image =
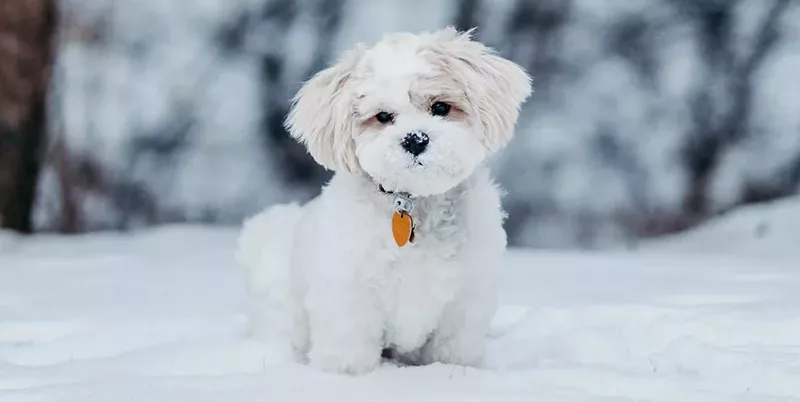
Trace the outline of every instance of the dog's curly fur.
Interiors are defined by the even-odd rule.
[[[448,28],[432,33],[389,35],[373,46],[360,45],[308,81],[297,94],[286,122],[291,134],[305,145],[318,163],[337,172],[319,196],[304,206],[293,204],[273,206],[245,222],[236,257],[246,271],[253,304],[251,319],[254,331],[290,356],[325,370],[357,374],[376,368],[386,347],[421,364],[433,362],[480,365],[483,359],[485,334],[495,310],[497,273],[506,244],[500,194],[483,165],[486,158],[506,145],[512,136],[521,104],[531,93],[531,80],[524,70],[471,38],[471,33]],[[409,193],[414,199],[415,241],[399,248],[391,235],[392,196],[381,189]],[[416,155],[401,145],[409,133],[423,133],[430,139],[424,151]],[[432,113],[432,104],[439,102],[449,105],[448,114]]]

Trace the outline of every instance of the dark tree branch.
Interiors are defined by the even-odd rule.
[[[25,233],[32,232],[32,216],[41,161],[41,149],[46,137],[47,123],[47,98],[56,33],[57,13],[55,0],[27,0],[0,3],[0,227],[10,228]]]
[[[295,75],[295,72],[285,71],[285,60],[279,56],[282,52],[293,51],[313,52],[312,63],[304,78],[313,74],[331,60],[334,36],[331,32],[336,32],[341,22],[344,0],[323,0],[314,3],[313,17],[317,22],[317,43],[314,49],[287,49],[286,39],[276,39],[273,51],[269,51],[262,58],[262,77],[264,84],[264,137],[265,150],[270,156],[268,160],[270,164],[277,167],[285,180],[300,183],[304,183],[311,187],[319,186],[329,175],[308,154],[305,148],[290,137],[284,125],[284,120],[289,110],[289,101],[295,88],[294,83],[287,75]],[[283,38],[301,11],[297,9],[298,5],[293,0],[279,0],[272,2],[260,23],[273,27],[267,30],[275,33],[274,38]]]
[[[454,25],[459,31],[466,31],[477,26],[478,22],[477,16],[480,5],[480,0],[459,0]]]
[[[753,100],[753,74],[761,67],[780,37],[777,27],[780,17],[793,0],[774,0],[770,9],[757,31],[751,52],[745,58],[737,58],[732,50],[733,12],[734,2],[707,1],[694,4],[703,40],[706,57],[706,76],[711,85],[699,89],[693,101],[695,128],[684,150],[684,159],[689,169],[690,185],[685,202],[685,208],[689,214],[701,216],[708,213],[708,189],[711,178],[725,152],[747,135]],[[715,95],[715,89],[722,92]]]
[[[790,4],[791,0],[775,0],[774,5],[760,25],[753,48],[749,55],[736,66],[731,83],[731,99],[737,100],[728,114],[727,125],[721,131],[722,140],[726,145],[730,145],[740,140],[746,135],[753,98],[753,75],[761,67],[780,37],[777,27],[779,19]]]
[[[559,32],[568,22],[571,15],[572,1],[568,0],[553,0],[532,2],[521,0],[515,4],[507,29],[507,36],[511,38],[512,46],[517,48],[530,47],[533,51],[529,53],[529,60],[520,60],[537,79],[540,83],[537,87],[538,93],[546,93],[548,89],[548,77],[563,69],[559,57],[561,45]],[[515,49],[511,49],[513,54]]]

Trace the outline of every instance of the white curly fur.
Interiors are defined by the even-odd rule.
[[[246,271],[252,302],[251,322],[255,333],[289,356],[325,370],[355,374],[370,371],[380,363],[382,349],[389,348],[418,363],[442,362],[478,366],[483,360],[485,334],[495,309],[497,271],[506,245],[499,191],[483,165],[486,158],[506,145],[511,138],[521,104],[531,93],[530,77],[517,65],[500,57],[465,33],[448,28],[432,33],[389,35],[373,46],[360,45],[343,56],[338,63],[312,77],[297,94],[286,123],[292,135],[304,144],[317,162],[337,173],[317,198],[302,206],[294,204],[273,206],[245,222],[236,257]],[[379,184],[387,190],[409,192],[414,198],[415,240],[400,249],[391,235],[392,196],[379,190]],[[426,132],[430,139],[427,149],[416,157],[401,147],[401,140],[411,131]],[[430,108],[435,101],[452,105],[448,116],[432,116]],[[375,117],[381,110],[393,114],[391,123],[381,124]]]

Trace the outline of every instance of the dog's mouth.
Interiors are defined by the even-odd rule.
[[[424,197],[442,194],[448,191],[464,179],[465,167],[460,165],[458,159],[452,163],[444,163],[435,155],[426,155],[414,156],[406,155],[403,159],[387,158],[387,165],[379,166],[372,170],[362,169],[363,176],[373,183],[375,189],[383,188],[382,193],[406,193],[413,197]]]
[[[374,178],[370,177],[373,182],[376,186],[378,190],[381,194],[390,195],[398,195],[402,194],[410,198],[416,198],[415,194],[403,189],[395,187],[390,186],[386,186],[380,181]]]
[[[406,190],[398,189],[388,189],[383,185],[382,180],[379,180],[369,174],[370,179],[375,183],[376,183],[382,193],[391,194],[397,193],[408,192]],[[420,171],[424,169],[426,165],[416,157],[409,161],[406,166],[406,169],[413,171]]]

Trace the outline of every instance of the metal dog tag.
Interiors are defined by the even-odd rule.
[[[398,193],[395,198],[394,203],[395,211],[392,218],[392,233],[395,241],[398,246],[401,247],[405,246],[408,242],[413,242],[414,236],[414,221],[410,214],[413,209],[413,203],[408,194],[402,193]]]
[[[410,196],[404,193],[397,193],[396,198],[395,196],[394,203],[395,211],[400,212],[411,213],[413,209],[413,202],[410,198]]]

